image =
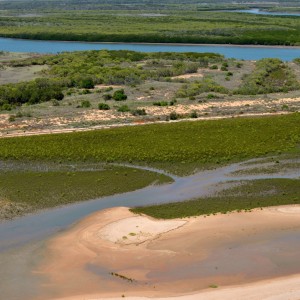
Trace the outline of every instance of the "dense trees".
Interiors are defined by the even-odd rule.
[[[41,78],[28,82],[24,82],[16,84],[11,84],[0,86],[0,109],[9,109],[11,105],[20,105],[24,103],[34,104],[36,103],[48,101],[52,99],[61,100],[64,98],[63,91],[63,86],[57,80],[45,78]]]

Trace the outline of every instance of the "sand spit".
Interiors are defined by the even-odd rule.
[[[134,300],[151,298],[162,299],[206,299],[240,299],[245,300],[268,299],[277,300],[281,299],[300,300],[300,262],[299,258],[300,244],[300,205],[258,209],[251,212],[239,212],[172,220],[155,220],[146,216],[134,215],[126,208],[112,208],[95,213],[86,218],[67,231],[62,233],[48,242],[44,262],[34,271],[45,279],[39,299],[58,299],[69,300],[86,299],[125,298]]]
[[[155,220],[142,216],[135,216],[127,218],[109,224],[102,228],[99,232],[99,238],[107,240],[115,243],[122,244],[135,244],[151,240],[157,237],[162,234],[180,227],[184,225],[188,221],[173,220],[169,221]]]

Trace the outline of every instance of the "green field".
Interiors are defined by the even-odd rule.
[[[47,135],[1,139],[0,148],[0,159],[64,161],[125,162],[161,167],[181,174],[188,164],[190,172],[199,167],[205,167],[209,165],[214,165],[277,153],[293,151],[298,151],[297,145],[300,141],[300,114],[296,113],[290,115],[259,118],[238,118],[213,121],[185,122],[149,125],[76,133]]]
[[[300,18],[294,17],[267,16],[218,11],[218,10],[256,7],[260,7],[268,10],[274,7],[273,3],[268,2],[253,4],[238,3],[230,1],[214,1],[209,4],[202,1],[187,1],[183,2],[169,1],[163,3],[156,1],[150,1],[133,2],[129,5],[120,1],[90,1],[85,6],[79,1],[0,1],[0,36],[32,39],[53,40],[69,40],[101,42],[143,42],[182,43],[247,44],[278,45],[300,45],[300,39],[299,28]],[[300,11],[299,2],[287,1],[281,1],[276,10]]]
[[[69,168],[69,171],[57,170],[58,169],[38,171],[38,169],[30,170],[28,163],[23,170],[2,170],[0,173],[0,220],[14,217],[40,209],[48,208],[106,196],[131,191],[142,188],[151,184],[161,184],[173,181],[167,176],[148,171],[124,167],[110,166],[102,166],[102,169],[88,170],[81,170]]]
[[[143,207],[132,208],[131,211],[138,214],[141,213],[157,218],[168,219],[189,217],[203,215],[209,215],[219,213],[223,213],[225,214],[232,211],[248,211],[255,208],[261,208],[271,206],[294,204],[300,204],[300,179],[268,179],[264,180],[256,180],[244,183],[237,187],[232,188],[221,193],[217,196],[192,200],[188,201]]]

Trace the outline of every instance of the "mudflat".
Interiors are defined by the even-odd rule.
[[[101,299],[107,297],[142,297],[162,297],[177,297],[181,299],[226,299],[233,297],[240,299],[293,299],[299,299],[300,291],[300,265],[299,259],[300,241],[300,206],[282,206],[255,210],[251,212],[237,212],[183,219],[159,220],[131,213],[128,208],[114,208],[94,213],[71,228],[50,240],[45,249],[45,259],[34,272],[43,276],[44,282],[39,299]]]

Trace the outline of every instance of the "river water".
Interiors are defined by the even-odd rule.
[[[254,9],[250,9],[232,10],[224,10],[222,11],[233,12],[246,13],[260,15],[277,16],[298,17],[300,17],[300,13],[295,12],[279,12],[273,11],[275,12],[269,11],[267,11],[261,10],[257,8],[252,8]]]
[[[209,52],[218,53],[223,55],[228,58],[242,59],[247,60],[256,60],[264,58],[278,58],[287,61],[291,61],[296,58],[300,57],[300,47],[251,46],[221,45],[197,45],[175,44],[145,44],[123,43],[99,43],[77,42],[51,41],[25,40],[20,39],[0,38],[0,51],[19,52],[52,53],[68,51],[101,50],[103,49],[112,50],[129,50],[145,52],[196,52],[200,53]]]

